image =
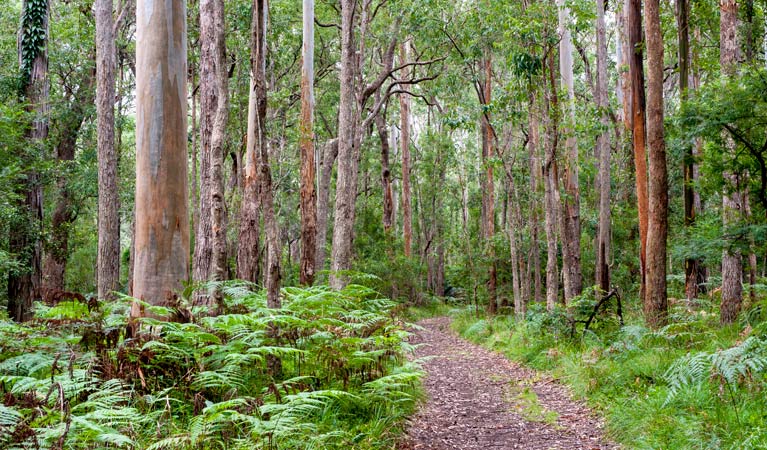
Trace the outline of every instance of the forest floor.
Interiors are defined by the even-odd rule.
[[[450,328],[450,318],[436,317],[417,322],[423,329],[415,332],[412,342],[417,345],[416,357],[422,360],[422,365],[427,374],[424,384],[428,400],[411,420],[400,450],[505,449],[569,449],[603,450],[618,448],[604,438],[602,421],[584,405],[573,400],[567,389],[538,372],[515,364],[500,355],[458,337]]]

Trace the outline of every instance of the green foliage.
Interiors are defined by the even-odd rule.
[[[33,448],[37,445],[61,448],[235,449],[258,448],[390,448],[404,417],[412,411],[419,396],[420,369],[404,360],[410,349],[402,324],[391,315],[396,304],[357,284],[338,292],[325,287],[283,289],[283,309],[266,309],[265,294],[252,292],[242,283],[217,284],[225,296],[224,315],[193,317],[189,323],[165,322],[150,318],[141,319],[141,328],[154,334],[123,337],[130,297],[92,310],[80,302],[64,302],[54,307],[37,306],[37,319],[24,325],[0,321],[0,392],[4,398],[0,410],[0,448]],[[153,315],[180,314],[174,309],[149,307]]]
[[[525,322],[502,316],[487,318],[472,309],[455,310],[453,326],[463,336],[538,369],[548,370],[605,414],[609,431],[613,438],[631,448],[645,449],[668,448],[762,448],[767,441],[767,431],[763,425],[765,411],[764,392],[767,387],[767,364],[765,322],[761,321],[761,302],[745,313],[749,323],[743,331],[733,328],[719,328],[716,308],[711,303],[700,301],[693,308],[683,304],[672,308],[670,325],[655,331],[648,329],[633,317],[628,318],[628,325],[621,328],[600,326],[594,332],[575,339],[563,332],[567,319],[562,312],[549,313],[531,304]]]
[[[22,91],[29,84],[34,61],[40,53],[44,52],[45,48],[48,30],[47,28],[48,0],[25,0],[25,8],[22,15],[20,51],[21,57],[21,85]]]

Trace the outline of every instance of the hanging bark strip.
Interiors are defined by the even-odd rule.
[[[301,223],[300,283],[304,285],[312,285],[315,277],[317,221],[317,198],[315,188],[315,155],[313,125],[314,99],[314,0],[303,0],[303,33],[301,87],[301,110],[299,144],[301,155],[301,191],[300,195]]]
[[[167,306],[175,303],[177,292],[188,278],[189,266],[189,231],[187,173],[187,69],[186,10],[184,2],[159,3],[155,0],[137,0],[136,81],[136,206],[135,253],[133,291],[134,296],[153,305]],[[144,316],[145,312],[138,303],[134,303],[131,313],[132,317]]]

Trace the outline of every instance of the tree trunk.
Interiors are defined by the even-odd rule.
[[[391,234],[394,221],[392,182],[390,166],[390,149],[389,136],[386,124],[386,120],[382,113],[376,117],[376,125],[381,144],[381,166],[382,170],[381,175],[383,198],[383,204],[382,221],[384,232],[388,237]]]
[[[512,289],[514,300],[514,311],[516,316],[520,318],[524,318],[526,310],[526,303],[521,293],[521,272],[516,229],[522,225],[519,220],[519,209],[513,177],[513,173],[510,167],[507,174],[508,181],[507,212],[507,230],[510,248],[510,260],[512,276]]]
[[[645,95],[642,50],[644,45],[642,37],[642,27],[641,0],[625,0],[629,3],[627,21],[628,30],[627,34],[630,52],[628,56],[629,62],[629,75],[631,87],[631,119],[633,135],[632,139],[634,155],[640,242],[640,264],[641,280],[640,297],[644,299],[646,287],[646,275],[647,265],[646,252],[648,225],[648,211],[649,207],[647,171],[647,159],[645,145]]]
[[[484,213],[482,220],[486,250],[486,255],[489,261],[489,269],[487,285],[488,293],[488,303],[487,310],[489,314],[495,314],[497,307],[497,296],[496,292],[497,282],[497,272],[493,242],[495,231],[495,224],[493,168],[491,160],[494,156],[494,132],[489,120],[489,110],[492,93],[492,62],[490,50],[486,50],[486,56],[484,62],[484,80],[482,101],[484,110],[481,121],[482,129],[482,164],[485,174],[482,190]]]
[[[557,238],[556,229],[559,221],[558,214],[558,208],[559,198],[558,191],[556,159],[557,137],[557,124],[556,120],[557,100],[556,87],[554,81],[554,68],[553,59],[550,55],[548,59],[550,84],[547,94],[545,109],[546,130],[545,135],[545,156],[543,168],[544,184],[545,224],[545,231],[547,242],[546,291],[546,305],[548,311],[552,311],[556,306],[558,295],[558,284],[559,280],[557,254]]]
[[[722,259],[722,293],[720,321],[724,324],[733,323],[737,318],[742,301],[742,270],[743,264],[741,251],[734,246],[724,249]],[[723,77],[733,77],[736,73],[739,50],[737,35],[738,13],[738,5],[737,0],[721,0],[720,5],[720,64]],[[723,197],[722,215],[725,228],[734,224],[742,218],[743,208],[743,197],[739,190],[738,176],[729,170],[723,174],[727,184]],[[734,154],[735,150],[734,142],[731,137],[727,135],[725,142],[728,153]]]
[[[666,280],[668,217],[668,179],[664,136],[663,85],[664,68],[663,59],[663,43],[660,19],[660,9],[659,0],[645,0],[645,25],[647,41],[648,66],[647,119],[647,141],[649,148],[649,222],[647,238],[647,273],[644,306],[645,318],[652,327],[664,326],[668,317],[668,305]]]
[[[275,213],[273,189],[266,134],[267,102],[266,55],[267,48],[266,35],[268,8],[268,0],[253,0],[251,55],[251,62],[252,86],[251,95],[255,96],[255,114],[252,118],[254,122],[248,125],[252,131],[249,135],[248,152],[258,155],[258,165],[257,184],[259,204],[261,205],[264,218],[264,228],[266,243],[265,285],[267,292],[267,306],[271,308],[279,308],[281,304],[279,295],[281,276],[280,272],[281,252],[278,226]]]
[[[562,87],[567,99],[567,118],[564,133],[566,137],[566,152],[564,176],[563,182],[566,195],[564,203],[563,217],[559,220],[563,223],[562,235],[563,253],[563,283],[566,303],[582,292],[582,281],[580,257],[580,204],[578,146],[574,128],[575,120],[575,98],[573,78],[572,40],[569,28],[570,16],[569,8],[564,5],[564,0],[559,0],[559,32],[561,37],[560,44],[560,72]]]
[[[540,139],[538,102],[536,96],[533,85],[529,84],[530,95],[529,96],[529,119],[530,138],[529,143],[530,171],[531,175],[530,180],[530,192],[532,193],[534,201],[530,204],[531,212],[531,245],[530,250],[531,256],[528,261],[529,265],[532,264],[532,270],[534,281],[534,302],[540,302],[543,300],[542,291],[542,282],[540,262],[539,239],[539,224],[540,210],[539,205],[541,186],[541,181],[543,177],[542,168],[540,161]]]
[[[317,208],[317,233],[316,244],[317,246],[315,267],[321,270],[325,265],[327,238],[327,226],[329,218],[330,187],[332,178],[333,166],[338,155],[338,139],[333,139],[325,143],[322,158],[320,165],[320,178],[318,187]]]
[[[64,290],[66,266],[69,253],[69,245],[70,228],[77,216],[75,208],[73,204],[67,176],[63,174],[58,177],[57,182],[58,195],[54,212],[51,221],[51,237],[44,249],[45,253],[43,265],[41,295],[44,300],[48,301],[53,293]],[[78,88],[73,94],[66,113],[61,115],[61,119],[57,127],[59,133],[53,138],[57,141],[55,151],[57,162],[65,164],[74,160],[76,151],[78,136],[89,111],[88,105],[92,104],[94,100],[93,82],[95,75],[92,70],[87,69],[81,81]]]
[[[224,11],[224,0],[200,0],[200,153],[202,158],[200,168],[200,215],[197,223],[193,264],[193,279],[197,282],[225,280],[228,276],[227,262],[226,211],[223,174],[225,137],[228,114],[228,70],[226,60]],[[195,295],[195,305],[206,306],[213,312],[222,300],[220,291],[215,289],[211,292],[198,291]]]
[[[313,128],[314,96],[314,0],[303,0],[303,33],[301,91],[301,119],[299,143],[301,154],[301,193],[300,197],[301,217],[301,248],[300,283],[306,285],[312,285],[315,278],[317,221],[317,200],[315,188],[315,154]]]
[[[400,102],[400,127],[401,133],[400,138],[402,165],[402,205],[403,225],[404,255],[408,257],[412,256],[412,204],[410,188],[410,99],[407,94],[400,94],[399,98]],[[402,42],[400,52],[400,64],[404,64],[408,62],[409,54],[407,42]],[[402,79],[407,79],[409,76],[407,69],[403,69]]]
[[[347,283],[347,278],[343,272],[351,269],[358,176],[360,150],[355,139],[357,122],[354,114],[355,104],[355,79],[354,12],[356,2],[352,0],[341,0],[341,57],[339,110],[338,125],[338,167],[335,211],[331,253],[330,284],[334,289],[342,289]]]
[[[679,83],[680,97],[683,102],[687,100],[690,72],[689,25],[689,5],[688,0],[677,0],[676,9],[678,49]],[[685,155],[684,162],[684,225],[689,229],[694,224],[696,213],[694,200],[695,196],[693,185],[694,181],[694,164],[693,145],[686,144],[684,150]],[[698,296],[698,285],[697,281],[698,263],[697,258],[685,258],[685,291],[688,302]]]
[[[133,293],[135,297],[151,304],[165,306],[175,304],[178,291],[189,275],[189,231],[187,173],[187,100],[186,87],[187,73],[186,8],[183,2],[159,3],[155,0],[138,0],[136,30],[136,190],[135,199],[136,225]],[[132,317],[144,316],[145,311],[138,303],[134,303],[131,313]]]
[[[605,0],[597,0],[597,83],[596,102],[601,116],[600,120],[603,130],[597,138],[597,155],[599,159],[599,219],[597,244],[596,283],[605,294],[610,291],[610,276],[609,269],[611,225],[610,196],[611,186],[610,169],[611,149],[609,143],[608,91],[607,80],[607,46],[605,16]]]
[[[622,11],[616,10],[616,16],[618,23],[619,42],[616,44],[616,48],[620,70],[618,78],[618,91],[622,106],[622,119],[626,131],[631,132],[633,128],[632,103],[632,82],[630,67],[631,60],[634,54],[634,47],[630,42],[628,23],[629,13],[631,6],[631,0],[623,0],[622,5]]]
[[[118,187],[118,150],[115,145],[115,133],[114,114],[116,53],[114,27],[112,12],[112,0],[96,0],[95,7],[96,21],[97,85],[96,100],[98,125],[97,130],[99,173],[98,174],[99,189],[98,208],[98,242],[97,275],[98,297],[102,299],[111,299],[119,284],[120,240],[119,194]]]
[[[8,309],[9,317],[17,321],[29,320],[32,316],[32,304],[34,300],[40,298],[42,246],[41,239],[43,213],[42,186],[39,173],[29,168],[24,184],[19,193],[22,198],[18,205],[19,213],[17,218],[10,224],[9,253],[19,255],[19,262],[24,271],[9,273],[8,284]],[[47,46],[48,42],[50,5],[46,1],[44,12],[36,14],[31,13],[32,5],[24,0],[22,8],[22,29],[20,33],[19,56],[22,75],[22,101],[27,102],[27,111],[34,115],[27,134],[32,146],[41,146],[48,136],[49,92]],[[35,26],[42,29],[45,33],[41,43],[37,41],[39,30],[34,30]]]

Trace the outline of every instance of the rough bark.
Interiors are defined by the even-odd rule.
[[[533,274],[534,292],[534,302],[540,302],[543,300],[542,291],[542,284],[539,242],[539,225],[540,209],[539,205],[541,186],[541,180],[543,179],[542,168],[540,160],[540,139],[539,116],[537,96],[532,85],[530,85],[529,106],[529,130],[530,138],[528,143],[530,162],[530,192],[532,193],[534,201],[531,205],[531,237],[530,256],[528,260],[528,266],[532,265],[530,272]]]
[[[561,233],[563,257],[563,280],[565,299],[566,303],[582,292],[582,280],[580,256],[580,204],[578,146],[577,139],[574,133],[575,113],[575,98],[573,78],[573,50],[571,34],[569,29],[570,15],[569,8],[565,6],[563,0],[559,0],[559,19],[560,47],[559,60],[562,89],[567,97],[565,126],[563,132],[566,138],[565,166],[563,176],[564,189],[566,194],[563,206],[563,215],[560,219],[563,224]]]
[[[119,279],[120,245],[120,228],[118,180],[118,150],[115,145],[115,133],[114,114],[116,54],[112,0],[95,0],[96,28],[96,55],[97,87],[96,91],[98,159],[99,166],[98,177],[99,187],[98,210],[98,242],[97,277],[98,297],[102,299],[112,299],[112,293],[118,289]]]
[[[275,212],[273,188],[269,158],[269,151],[266,136],[267,99],[266,52],[267,51],[266,34],[268,10],[268,0],[253,0],[251,64],[252,86],[251,95],[255,96],[255,114],[253,118],[255,123],[248,125],[253,127],[253,132],[249,133],[249,137],[253,142],[248,141],[248,147],[253,147],[251,153],[258,153],[258,196],[263,214],[266,251],[265,272],[265,285],[267,292],[267,307],[278,309],[281,305],[279,293],[281,278],[280,270],[281,254],[279,231]]]
[[[660,9],[659,0],[645,0],[645,27],[646,31],[648,80],[647,89],[647,142],[649,149],[649,222],[647,240],[647,272],[644,306],[645,318],[652,327],[664,326],[668,317],[668,304],[666,278],[668,221],[668,178],[664,135],[663,82],[664,71],[663,58],[663,43],[660,19]]]
[[[484,110],[481,121],[482,129],[482,165],[484,173],[482,192],[483,207],[482,227],[486,250],[486,256],[489,262],[487,287],[488,291],[488,304],[487,309],[489,314],[495,314],[497,306],[497,271],[493,246],[493,241],[495,233],[495,204],[493,170],[491,159],[494,155],[495,135],[489,119],[489,110],[492,93],[492,64],[491,53],[487,51],[484,62],[484,80],[482,101]]]
[[[597,155],[599,159],[599,216],[597,246],[596,277],[596,283],[605,294],[610,291],[610,273],[609,264],[611,241],[610,242],[611,230],[610,193],[611,189],[610,168],[611,151],[609,140],[609,132],[607,70],[607,46],[605,16],[605,0],[596,0],[597,8],[597,21],[596,25],[597,43],[597,80],[596,103],[600,113],[600,120],[603,130],[597,138]]]
[[[406,257],[412,256],[412,204],[410,186],[410,97],[406,94],[399,95],[400,109],[400,129],[401,133],[400,137],[402,174],[402,205],[403,227],[404,253]],[[409,55],[408,48],[408,42],[401,43],[400,56],[400,64],[404,64],[408,62]],[[409,76],[407,68],[403,70],[402,77],[406,80]]]
[[[359,163],[359,149],[355,140],[356,119],[354,114],[355,98],[355,82],[354,71],[355,65],[354,26],[354,18],[355,0],[341,0],[341,67],[339,79],[340,85],[338,128],[338,165],[335,212],[331,254],[330,285],[335,289],[341,289],[346,285],[347,279],[343,272],[351,269],[352,252]]]
[[[743,264],[741,251],[735,245],[724,249],[722,259],[722,287],[721,312],[720,319],[723,324],[733,323],[737,318],[742,302],[742,280]],[[738,12],[738,5],[737,0],[721,0],[720,5],[720,64],[723,77],[733,77],[736,73],[739,50],[737,34]],[[723,200],[722,215],[725,228],[735,223],[741,219],[743,211],[743,196],[738,190],[738,178],[735,173],[728,171],[723,174],[725,179],[728,183],[723,194]],[[725,142],[727,152],[734,155],[735,147],[732,137],[726,137]]]
[[[301,90],[301,117],[299,143],[301,154],[301,192],[300,197],[301,219],[301,232],[300,283],[306,285],[312,285],[315,278],[317,221],[317,200],[315,186],[315,154],[313,128],[314,96],[314,0],[303,0],[303,32]]]
[[[18,256],[22,270],[18,272],[10,272],[8,280],[8,309],[9,317],[17,321],[25,321],[32,317],[32,302],[40,297],[42,251],[41,238],[43,213],[42,188],[40,175],[31,168],[26,174],[20,194],[21,200],[18,205],[19,213],[17,219],[10,225],[9,252]],[[42,41],[42,48],[38,48],[27,74],[23,74],[22,96],[27,105],[26,110],[35,116],[27,132],[27,136],[32,146],[40,146],[48,136],[49,94],[48,65],[48,26],[50,5],[46,2],[42,23],[45,35]],[[23,19],[22,23],[19,60],[24,69],[22,53],[30,50],[31,44],[27,36],[29,24]],[[22,6],[22,12],[31,6],[25,1]]]
[[[327,226],[329,218],[330,188],[332,177],[334,163],[338,155],[338,139],[332,139],[323,146],[323,155],[320,164],[320,179],[318,185],[317,210],[317,233],[316,244],[317,246],[315,267],[319,269],[324,268],[326,256],[327,234]]]
[[[555,308],[558,296],[558,286],[559,280],[557,254],[557,225],[559,221],[558,210],[559,197],[558,192],[556,155],[557,141],[557,123],[556,118],[557,98],[554,81],[554,69],[553,58],[549,56],[549,71],[550,85],[548,89],[545,108],[545,136],[544,140],[545,150],[543,169],[544,184],[545,222],[545,231],[547,243],[546,290],[546,302],[547,310],[551,311]]]
[[[681,100],[685,101],[688,97],[690,70],[689,25],[689,5],[688,0],[676,0],[676,7],[677,33],[678,49],[679,86]],[[689,228],[694,224],[696,214],[695,207],[693,182],[694,176],[694,165],[693,144],[687,143],[684,149],[684,160],[683,164],[684,182],[684,225]],[[685,258],[685,291],[688,301],[698,297],[698,285],[697,281],[698,263],[697,258]]]
[[[634,158],[640,242],[640,264],[641,280],[640,297],[644,298],[646,283],[646,275],[647,265],[646,254],[649,200],[648,195],[647,162],[645,143],[646,138],[645,121],[645,98],[644,75],[642,51],[644,45],[642,35],[642,21],[641,0],[626,0],[628,4],[627,26],[628,30],[627,35],[630,51],[628,55],[631,96],[631,111],[632,139]]]
[[[392,181],[390,166],[390,145],[388,132],[385,117],[381,114],[376,117],[376,125],[381,144],[381,166],[382,170],[381,175],[383,198],[383,204],[382,221],[384,232],[388,235],[391,233],[394,221]]]
[[[507,217],[507,230],[510,248],[510,260],[512,275],[512,289],[514,301],[514,312],[517,317],[524,318],[526,311],[526,302],[521,292],[521,272],[517,234],[516,230],[521,226],[521,215],[512,173],[511,168],[507,172],[508,190],[506,211]]]
[[[154,305],[172,305],[176,299],[176,292],[189,277],[189,231],[187,175],[187,71],[186,10],[185,3],[178,1],[163,3],[153,0],[138,0],[136,30],[136,185],[135,206],[136,216],[133,294],[137,298]],[[131,313],[133,317],[142,316],[146,313],[138,303],[134,303]]]
[[[225,39],[224,4],[223,0],[200,0],[200,153],[201,157],[200,172],[200,213],[197,223],[193,263],[193,279],[197,282],[225,280],[228,276],[227,260],[226,211],[223,174],[225,134],[228,115],[228,70],[226,58]],[[221,300],[221,293],[216,289],[209,292],[201,290],[195,293],[195,305],[206,306],[212,310],[217,307]]]

